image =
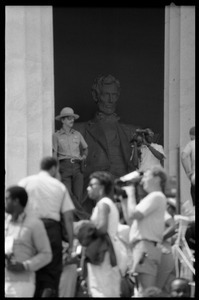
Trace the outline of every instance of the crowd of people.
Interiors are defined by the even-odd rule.
[[[178,236],[179,223],[175,220],[176,208],[176,199],[167,197],[165,192],[168,182],[168,175],[163,167],[165,156],[163,148],[154,138],[154,133],[151,129],[120,123],[115,111],[120,92],[120,82],[111,75],[97,77],[92,88],[92,95],[99,108],[94,119],[84,123],[73,123],[79,117],[71,107],[64,107],[55,119],[62,123],[62,128],[53,134],[53,144],[52,155],[41,159],[39,173],[25,177],[14,185],[6,188],[5,207],[5,297],[63,297],[68,283],[63,272],[65,266],[72,264],[76,266],[69,276],[75,280],[75,290],[69,296],[76,297],[80,288],[83,297],[193,297],[191,286],[195,279],[180,278],[176,272],[175,256],[172,250]],[[191,141],[182,152],[182,164],[191,183],[191,193],[193,204],[195,206],[195,127],[190,130]],[[79,284],[77,275],[81,268],[81,281]],[[193,234],[191,250],[195,252]],[[77,245],[80,250],[77,256]],[[193,229],[196,224],[192,221]]]

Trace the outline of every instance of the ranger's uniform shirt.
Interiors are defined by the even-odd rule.
[[[86,149],[88,146],[81,133],[73,129],[68,133],[67,134],[63,128],[61,128],[61,129],[54,133],[53,136],[53,150],[57,155],[58,160],[74,158],[79,159],[81,158],[80,149]]]

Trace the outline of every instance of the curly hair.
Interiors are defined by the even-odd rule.
[[[15,185],[8,187],[6,191],[10,193],[10,197],[13,199],[14,199],[18,198],[21,206],[24,207],[25,207],[28,201],[28,195],[25,189],[25,188]]]
[[[92,96],[95,102],[97,103],[99,100],[99,95],[101,94],[102,88],[105,85],[115,84],[117,88],[118,92],[118,95],[120,95],[120,90],[121,92],[120,86],[120,82],[113,76],[109,74],[110,75],[100,75],[95,79],[91,89]]]
[[[58,161],[55,157],[47,156],[45,157],[43,157],[40,164],[40,169],[42,170],[49,171],[53,166],[57,167],[58,165]]]

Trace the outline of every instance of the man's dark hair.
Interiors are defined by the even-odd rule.
[[[12,186],[8,188],[7,189],[6,191],[10,193],[10,197],[13,199],[14,199],[18,198],[20,203],[22,207],[25,207],[27,203],[28,199],[28,195],[25,189],[25,188],[18,186]]]
[[[179,282],[183,285],[182,288],[183,286],[183,291],[190,295],[191,293],[191,287],[188,279],[181,277],[176,277],[175,280],[174,278],[170,284],[171,287],[174,282]]]
[[[113,190],[113,184],[114,184],[112,175],[110,173],[103,171],[97,171],[93,173],[89,176],[90,180],[94,178],[98,180],[101,185],[104,186],[104,191],[106,195],[110,195]]]
[[[49,156],[50,157],[45,157],[41,160],[40,167],[41,170],[49,171],[53,166],[57,167],[58,166],[58,162],[56,158]]]
[[[191,135],[194,135],[195,137],[195,126],[193,127],[191,127],[189,131],[190,136]]]

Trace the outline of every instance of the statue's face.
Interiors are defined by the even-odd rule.
[[[116,108],[116,103],[119,97],[119,95],[116,84],[112,83],[114,84],[111,84],[103,85],[101,92],[101,93],[99,96],[99,100],[97,104],[98,104],[99,111],[104,113],[105,114],[109,115],[115,112]]]

